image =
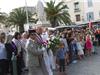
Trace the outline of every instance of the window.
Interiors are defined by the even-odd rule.
[[[80,14],[76,15],[76,21],[80,21],[81,19],[80,20],[80,15],[78,15]]]
[[[79,2],[75,2],[74,5],[74,10],[75,12],[79,12],[80,11],[79,8]]]
[[[88,0],[88,7],[92,7],[93,5],[93,4],[92,0]]]
[[[89,12],[88,14],[87,12],[87,21],[94,20],[94,13],[93,12]]]
[[[79,2],[75,2],[74,5],[75,9],[79,9]]]

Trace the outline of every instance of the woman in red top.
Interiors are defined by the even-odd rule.
[[[93,46],[92,43],[91,39],[91,35],[89,34],[87,34],[86,37],[86,53],[89,55],[91,55]]]

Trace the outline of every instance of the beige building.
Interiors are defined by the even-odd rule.
[[[94,22],[95,23],[100,21],[100,0],[63,0],[67,5],[69,8],[68,10],[71,17],[72,22],[76,24],[85,24],[89,22],[90,21]]]

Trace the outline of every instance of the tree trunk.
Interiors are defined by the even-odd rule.
[[[51,20],[51,26],[54,27],[59,26],[58,21],[57,23],[56,18],[55,18]]]
[[[19,32],[22,33],[24,32],[24,25],[19,25]]]
[[[53,19],[49,22],[51,22],[51,26],[54,27],[55,27],[55,19]]]

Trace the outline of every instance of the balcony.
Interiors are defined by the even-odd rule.
[[[80,10],[81,9],[78,8],[74,9],[74,12],[80,12]]]

